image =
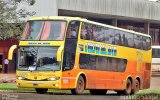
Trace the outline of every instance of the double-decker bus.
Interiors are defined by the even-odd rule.
[[[151,37],[147,35],[136,32],[123,29],[103,24],[76,17],[59,17],[61,16],[54,17],[50,16],[48,17],[39,17],[30,19],[26,24],[26,27],[23,34],[21,39],[19,45],[13,45],[10,49],[8,58],[12,60],[12,55],[15,48],[18,48],[18,67],[16,72],[17,80],[16,78],[17,87],[35,88],[37,93],[46,93],[48,89],[66,89],[71,90],[72,94],[82,94],[84,90],[89,90],[91,94],[95,95],[102,94],[106,94],[107,90],[114,90],[121,94],[131,94],[141,89],[145,89],[150,87],[151,61],[152,57],[151,56],[152,49],[151,48]]]
[[[156,45],[158,46],[152,46],[152,71],[160,71],[160,46]]]

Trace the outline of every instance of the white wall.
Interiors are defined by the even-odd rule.
[[[58,9],[75,11],[91,13],[98,14],[108,15],[117,16],[129,17],[142,19],[155,20],[160,20],[160,3],[150,2],[147,0],[58,0]]]

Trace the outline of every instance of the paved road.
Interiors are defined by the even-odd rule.
[[[0,100],[1,100],[2,97],[2,100],[121,100],[119,99],[123,100],[123,97],[122,96],[112,95],[109,94],[108,96],[108,94],[106,95],[97,96],[88,94],[79,95],[63,94],[54,94],[52,93],[48,94],[50,93],[43,95],[44,94],[29,93],[6,93],[8,94],[3,93],[1,94],[0,95]]]
[[[160,89],[160,72],[152,72],[151,84],[150,88],[153,89]]]
[[[116,94],[116,92],[112,91],[107,91],[109,92],[105,95],[103,95],[97,96],[88,94],[78,95],[72,95],[69,93],[48,93],[44,95],[44,94],[28,93],[0,93],[0,100],[127,100],[124,98],[128,98],[125,96],[121,96]],[[160,72],[155,72],[152,74],[151,83],[151,89],[160,89]]]

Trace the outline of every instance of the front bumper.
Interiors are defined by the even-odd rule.
[[[54,89],[61,89],[61,85],[59,81],[32,81],[20,80],[16,80],[17,86],[17,87],[22,88],[41,88]]]

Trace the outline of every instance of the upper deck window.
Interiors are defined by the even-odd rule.
[[[144,50],[150,50],[151,48],[151,38],[146,36],[135,34],[131,32],[127,32],[120,29],[112,28],[106,26],[106,27],[101,25],[91,24],[92,23],[83,22],[82,24],[80,38],[84,40],[89,40],[98,42],[107,43],[115,45],[123,46],[133,48]]]
[[[64,21],[29,21],[28,23],[27,21],[26,27],[22,36],[22,40],[63,40],[66,26],[66,22]]]

